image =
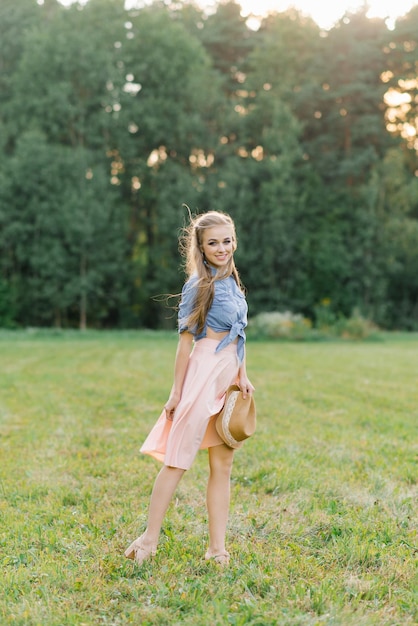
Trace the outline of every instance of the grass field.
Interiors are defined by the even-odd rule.
[[[139,447],[159,413],[171,386],[176,336],[168,333],[92,333],[0,332],[0,624],[29,626],[98,625],[289,625],[377,626],[418,624],[417,530],[418,338],[389,338],[373,343],[248,343],[248,371],[257,390],[258,430],[235,456],[228,548],[233,558],[228,571],[203,561],[207,538],[204,496],[207,471],[207,452],[200,452],[193,468],[186,475],[169,510],[156,559],[140,568],[123,557],[124,548],[143,530],[150,491],[159,465],[154,460],[139,454]]]

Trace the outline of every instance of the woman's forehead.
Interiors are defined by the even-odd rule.
[[[233,235],[233,228],[228,225],[218,225],[220,226],[215,226],[208,228],[203,231],[203,241],[209,241],[210,239],[221,240],[227,238],[231,238]]]

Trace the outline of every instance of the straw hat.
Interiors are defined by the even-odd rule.
[[[255,432],[256,426],[256,409],[253,396],[249,395],[244,399],[240,389],[237,385],[233,385],[228,388],[226,394],[225,403],[223,408],[216,419],[216,429],[219,435],[226,444],[232,448],[238,448],[242,446],[243,441],[249,437]]]

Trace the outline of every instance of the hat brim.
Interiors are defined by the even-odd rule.
[[[240,389],[237,385],[232,385],[226,392],[224,407],[218,415],[215,425],[218,433],[221,438],[228,447],[236,449],[241,447],[244,441],[254,433],[256,428],[256,412],[254,399],[251,393],[245,399]]]

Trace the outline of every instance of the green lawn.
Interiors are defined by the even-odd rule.
[[[155,624],[218,625],[402,626],[418,623],[417,532],[418,339],[389,338],[373,343],[248,343],[248,371],[257,390],[258,430],[235,457],[228,547],[233,558],[229,570],[220,570],[203,560],[206,543],[205,485],[208,453],[202,452],[181,483],[166,520],[157,557],[140,569],[123,557],[124,548],[143,530],[150,491],[159,464],[139,453],[139,447],[159,413],[171,386],[176,334],[131,332],[101,333],[4,332],[0,334],[0,624],[32,626]]]

